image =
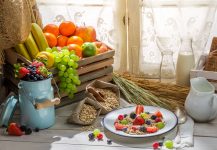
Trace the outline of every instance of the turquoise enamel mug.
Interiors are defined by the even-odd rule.
[[[55,122],[55,110],[54,105],[59,104],[60,100],[59,98],[54,98],[54,91],[52,86],[51,83],[52,78],[47,78],[49,79],[34,82],[26,81],[21,80],[18,85],[19,91],[19,103],[21,111],[21,125],[24,125],[29,127],[33,129],[37,128],[41,129],[45,129],[51,127]]]

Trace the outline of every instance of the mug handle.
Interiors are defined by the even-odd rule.
[[[60,99],[59,98],[55,98],[50,100],[45,100],[44,102],[38,103],[35,104],[35,107],[37,110],[42,109],[56,105],[60,104]]]

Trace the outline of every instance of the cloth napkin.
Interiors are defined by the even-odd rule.
[[[194,144],[193,134],[194,128],[194,122],[191,117],[187,116],[187,121],[183,124],[178,125],[178,130],[177,135],[173,141],[174,143],[174,150],[181,150],[187,147],[192,147]],[[163,150],[167,150],[167,148],[165,148],[165,146],[161,149]]]

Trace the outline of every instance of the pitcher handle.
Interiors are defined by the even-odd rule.
[[[212,114],[211,112],[210,120],[215,118],[217,114],[217,94],[213,94],[213,97],[210,104],[212,109]]]
[[[59,98],[55,98],[51,100],[46,100],[40,103],[37,103],[35,104],[35,108],[39,110],[40,109],[46,108],[49,107],[60,104],[60,99]]]

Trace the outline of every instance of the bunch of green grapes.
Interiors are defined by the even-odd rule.
[[[75,92],[76,94],[77,90],[76,86],[81,84],[76,68],[78,68],[78,62],[80,58],[76,55],[75,55],[74,51],[69,51],[67,47],[63,47],[60,51],[55,47],[51,48],[53,49],[48,48],[46,51],[50,52],[54,55],[55,61],[55,66],[58,70],[58,76],[60,80],[59,88],[61,93],[67,93],[69,98],[73,98]]]

